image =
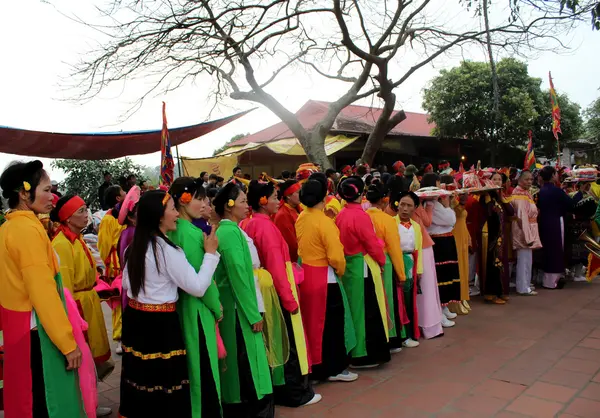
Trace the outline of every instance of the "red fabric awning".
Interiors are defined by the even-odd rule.
[[[73,134],[33,131],[0,126],[0,152],[28,156],[52,158],[91,160],[112,159],[133,155],[153,153],[161,150],[161,130],[105,133],[85,133]],[[207,134],[243,116],[254,109],[250,109],[222,119],[180,128],[168,129],[172,146],[178,145]]]

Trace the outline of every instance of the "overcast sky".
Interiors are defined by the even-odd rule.
[[[190,86],[163,97],[154,97],[146,100],[140,110],[125,122],[119,122],[122,115],[143,91],[143,87],[133,83],[125,88],[121,86],[107,90],[101,97],[85,103],[64,100],[73,96],[74,90],[65,91],[62,79],[69,75],[69,64],[76,63],[82,53],[95,46],[97,35],[89,29],[62,16],[56,9],[86,18],[95,16],[93,0],[53,0],[56,8],[39,0],[5,1],[0,2],[0,125],[36,130],[73,133],[82,132],[159,129],[161,125],[161,102],[166,100],[169,126],[173,128],[218,118],[256,106],[249,102],[228,101],[211,114],[206,98],[208,78],[199,80],[196,86]],[[558,55],[550,52],[539,54],[528,61],[530,75],[543,78],[543,89],[548,85],[547,74],[551,69],[556,89],[567,94],[584,108],[599,96],[600,83],[597,76],[600,65],[600,32],[591,32],[591,26],[586,24],[579,27],[568,41],[572,51]],[[305,74],[286,74],[273,85],[271,93],[291,110],[296,110],[309,99],[330,101],[338,98],[342,87],[317,77],[309,77]],[[254,133],[276,122],[277,118],[265,109],[259,109],[215,132],[180,147],[181,155],[193,157],[206,157],[237,133]],[[444,58],[414,74],[411,79],[397,90],[398,103],[396,107],[411,111],[421,112],[422,90],[441,68],[447,68],[457,65],[462,57],[485,60],[484,50],[474,47]],[[136,162],[151,166],[159,165],[159,154],[132,157]],[[12,160],[25,158],[0,153],[0,169]],[[52,171],[53,178],[60,180],[64,173]]]

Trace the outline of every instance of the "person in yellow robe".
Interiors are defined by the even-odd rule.
[[[121,273],[121,269],[118,251],[118,244],[122,231],[127,227],[119,224],[118,220],[119,208],[117,205],[123,201],[126,195],[120,186],[115,185],[108,188],[105,195],[105,201],[112,209],[108,211],[102,219],[98,232],[98,249],[105,266],[104,275],[109,286]],[[122,329],[122,313],[121,298],[120,294],[113,294],[107,297],[101,295],[102,300],[107,301],[112,309],[113,340],[117,342],[116,350],[117,354],[122,354],[122,349],[120,344]]]
[[[100,299],[94,287],[96,283],[96,264],[89,249],[83,240],[81,232],[88,224],[88,216],[87,207],[82,198],[78,196],[69,195],[61,198],[50,214],[51,221],[60,223],[51,244],[59,258],[61,275],[64,287],[68,289],[73,296],[84,319],[88,324],[87,336],[89,345],[98,371],[99,378],[103,380],[114,368],[114,364],[110,359],[111,355],[106,326],[104,320]]]

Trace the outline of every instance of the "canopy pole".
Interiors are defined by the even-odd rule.
[[[179,173],[180,176],[184,176],[184,174],[182,170],[180,154],[179,152],[178,145],[176,145],[175,148],[177,153],[177,157]]]

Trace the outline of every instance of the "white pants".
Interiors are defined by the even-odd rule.
[[[530,285],[531,281],[532,273],[532,249],[517,249],[517,260],[516,283],[516,289],[518,293],[530,293],[531,291]]]

